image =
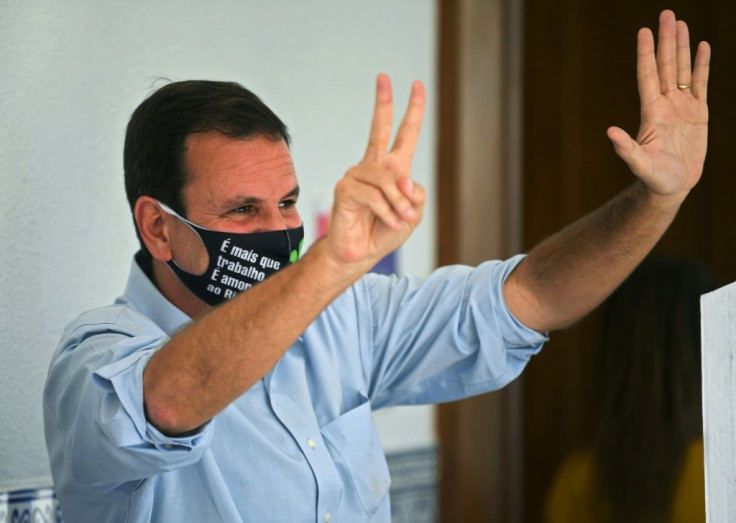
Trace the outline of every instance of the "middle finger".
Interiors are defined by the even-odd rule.
[[[666,10],[661,13],[658,36],[657,55],[657,62],[661,91],[666,92],[676,88],[677,76],[677,60],[676,23],[675,15],[671,10]]]

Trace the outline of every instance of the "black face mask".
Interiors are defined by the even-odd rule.
[[[164,211],[176,217],[191,228],[201,240],[209,257],[206,269],[200,274],[194,274],[183,269],[172,259],[166,263],[186,287],[199,298],[210,305],[215,306],[233,297],[238,293],[246,290],[275,272],[294,262],[299,258],[304,240],[303,225],[297,228],[257,233],[235,233],[216,231],[201,227],[180,216],[166,205],[158,202]]]

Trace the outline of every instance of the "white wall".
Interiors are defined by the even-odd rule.
[[[175,0],[110,2],[4,0],[0,2],[0,346],[0,489],[35,486],[49,481],[42,426],[41,395],[47,364],[65,324],[83,310],[108,303],[123,290],[131,256],[137,247],[123,187],[122,152],[124,131],[129,115],[162,76],[174,80],[197,78],[237,80],[260,95],[289,126],[293,136],[293,153],[303,191],[300,207],[310,239],[314,229],[310,215],[316,202],[362,154],[369,126],[375,74],[383,70],[393,77],[399,114],[403,113],[411,81],[417,77],[427,83],[429,110],[415,162],[415,178],[430,190],[425,221],[405,247],[400,260],[403,271],[425,275],[434,265],[434,210],[433,189],[435,117],[435,4],[432,0],[314,1],[212,1]],[[392,415],[380,422],[387,448],[412,445],[414,441],[431,441],[431,411],[411,411],[420,418],[411,437],[402,429],[392,429]]]

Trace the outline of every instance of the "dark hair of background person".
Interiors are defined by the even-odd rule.
[[[157,90],[142,102],[133,113],[127,126],[124,149],[125,188],[131,211],[139,197],[145,195],[158,199],[186,218],[186,213],[180,193],[187,182],[185,159],[186,141],[188,135],[216,131],[230,138],[246,139],[257,136],[264,136],[274,141],[283,140],[289,146],[290,139],[286,125],[253,93],[235,82],[190,80],[170,83]],[[143,250],[147,252],[136,227],[136,231]]]
[[[718,284],[701,264],[694,261],[659,259],[644,262],[615,292],[606,304],[597,372],[600,403],[595,451],[599,506],[605,506],[612,521],[656,521],[668,514],[687,447],[690,442],[702,436],[700,341],[700,296],[717,288]]]

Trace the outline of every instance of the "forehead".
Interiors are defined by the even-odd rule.
[[[236,197],[253,197],[265,199],[273,195],[282,195],[296,186],[296,176],[291,155],[287,145],[283,140],[275,141],[263,136],[259,136],[242,139],[229,138],[217,132],[192,134],[187,138],[184,159],[186,163],[187,181],[183,191],[184,201],[192,203],[203,200],[215,203]]]

